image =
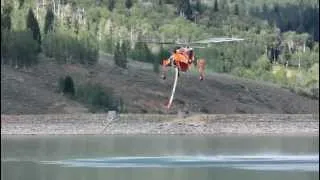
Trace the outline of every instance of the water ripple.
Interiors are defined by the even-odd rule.
[[[250,156],[239,156],[221,155],[219,156],[160,156],[146,157],[142,156],[112,157],[95,158],[85,159],[70,159],[58,161],[42,161],[43,164],[57,164],[66,167],[91,167],[95,168],[100,167],[116,168],[139,167],[221,167],[254,170],[290,171],[315,171],[319,172],[319,155],[280,155],[272,156],[268,155]]]

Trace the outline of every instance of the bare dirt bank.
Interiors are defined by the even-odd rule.
[[[124,114],[121,114],[119,119],[109,121],[106,114],[89,114],[57,114],[35,115],[1,115],[1,134],[4,135],[93,135],[130,134],[134,135],[141,134],[173,134],[196,135],[319,135],[319,116],[310,114],[252,114],[248,115],[236,114],[194,115],[184,118],[178,118],[177,115]]]
[[[168,109],[163,106],[167,103],[170,96],[173,83],[173,75],[169,72],[167,80],[162,80],[159,74],[154,73],[152,69],[152,65],[148,68],[143,68],[143,63],[138,64],[134,61],[130,61],[128,70],[124,70],[113,65],[113,61],[112,57],[101,57],[98,64],[89,67],[76,64],[69,64],[63,65],[57,64],[48,59],[42,61],[38,64],[27,69],[15,69],[9,66],[1,66],[1,114],[43,114],[86,113],[91,111],[86,104],[70,99],[58,93],[58,87],[59,77],[64,77],[69,74],[73,79],[76,88],[87,83],[97,83],[106,89],[113,89],[116,97],[122,97],[126,113],[167,113]],[[188,71],[188,73],[182,73],[179,79],[170,113],[176,113],[181,109],[185,109],[191,112],[215,114],[259,114],[263,113],[282,114],[302,114],[319,113],[319,100],[299,95],[276,85],[265,82],[254,81],[240,78],[224,74],[211,73],[207,73],[204,81],[198,81],[198,75]]]

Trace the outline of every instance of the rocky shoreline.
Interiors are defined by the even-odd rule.
[[[137,135],[141,134],[148,135],[304,135],[319,136],[319,115],[307,114],[213,114],[207,115],[197,114],[184,117],[173,115],[141,114],[123,114],[110,118],[110,114],[47,114],[43,115],[1,115],[1,135]]]

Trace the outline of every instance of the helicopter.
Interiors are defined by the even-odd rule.
[[[180,72],[188,72],[193,64],[198,70],[199,74],[199,79],[200,81],[204,80],[204,76],[206,61],[202,58],[197,59],[195,55],[194,48],[207,48],[204,46],[198,46],[205,44],[209,47],[213,43],[220,43],[224,42],[241,41],[245,39],[239,38],[233,38],[221,37],[219,38],[208,38],[208,39],[191,42],[178,42],[180,41],[173,42],[147,41],[147,43],[166,44],[173,44],[177,46],[173,50],[169,58],[161,60],[162,69],[162,73],[161,77],[165,80],[166,78],[166,74],[168,67],[173,67],[175,70],[175,77],[172,91],[171,96],[167,105],[168,110],[172,103],[177,83],[178,77],[180,76]]]
[[[198,69],[199,75],[199,79],[200,81],[204,80],[204,74],[206,61],[202,58],[196,59],[194,48],[207,48],[202,46],[196,46],[202,44],[207,44],[207,47],[210,47],[210,43],[230,42],[233,41],[241,41],[245,39],[237,38],[211,38],[209,39],[203,40],[187,43],[183,43],[179,42],[173,43],[171,44],[182,45],[177,47],[171,52],[171,56],[167,59],[162,60],[162,78],[166,80],[166,75],[167,67],[173,67],[178,69],[178,77],[180,74],[179,72],[187,72],[193,64]],[[170,44],[170,42],[164,42],[166,43],[161,42],[161,44]],[[192,47],[189,47],[193,45],[196,45]]]

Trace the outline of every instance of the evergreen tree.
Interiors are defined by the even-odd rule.
[[[9,52],[10,37],[11,29],[12,24],[11,19],[12,6],[10,4],[6,3],[1,10],[1,63],[8,64],[7,59]]]
[[[204,13],[203,12],[201,1],[197,1],[195,5],[195,10],[200,14]]]
[[[114,59],[115,65],[116,65],[122,68],[127,68],[127,64],[126,53],[124,49],[126,49],[125,45],[121,45],[120,42],[117,42],[116,47],[114,53]]]
[[[133,6],[133,4],[132,0],[126,0],[125,3],[126,8],[129,9]]]
[[[10,33],[8,48],[8,55],[11,60],[12,60],[11,64],[16,66],[17,68],[22,67],[26,67],[36,63],[36,57],[38,46],[37,41],[35,41],[32,37],[32,33],[30,30],[26,31],[25,30],[23,31],[15,31]]]
[[[39,50],[40,52],[41,38],[41,37],[39,25],[37,19],[36,19],[34,14],[31,8],[30,8],[28,12],[27,19],[27,24],[26,22],[27,28],[28,29],[30,29],[33,34],[33,39],[37,41],[39,44]]]
[[[13,8],[12,7],[10,4],[5,4],[2,10],[1,11],[1,30],[8,29],[6,30],[11,30],[11,24],[12,26],[11,17],[11,13]]]
[[[192,10],[190,3],[188,0],[177,0],[176,2],[175,0],[175,5],[177,8],[179,15],[184,15],[187,19],[192,20],[193,13]]]
[[[120,50],[119,52],[120,48],[120,43],[118,42],[117,41],[114,52],[114,57],[113,57],[115,65],[119,66],[119,60]]]
[[[218,7],[218,3],[217,0],[215,0],[214,3],[214,12],[218,12],[219,11]]]
[[[121,67],[126,68],[127,68],[127,58],[129,47],[130,47],[128,42],[127,41],[123,41],[122,45],[121,46],[121,54],[120,52],[121,56],[120,60],[121,66]]]
[[[112,12],[115,7],[115,2],[116,4],[115,0],[108,0],[108,7],[109,11],[111,11]]]
[[[127,58],[130,51],[131,44],[130,43],[128,40],[125,40],[123,43],[123,47],[122,48],[125,53],[124,53],[126,58]]]
[[[74,22],[73,26],[74,30],[75,33],[78,34],[79,34],[80,26],[78,19],[77,18]]]
[[[24,0],[19,0],[19,9],[21,9],[22,8],[24,4]]]
[[[64,79],[63,93],[69,95],[74,96],[75,94],[74,84],[73,80],[70,76],[66,76],[65,81]]]
[[[159,61],[160,65],[162,61],[163,60],[169,57],[170,55],[169,51],[165,50],[161,44],[161,46],[159,52],[159,57],[158,55]]]
[[[193,19],[193,12],[190,4],[189,1],[187,1],[186,6],[185,12],[184,12],[186,16],[187,19],[192,21]]]
[[[45,18],[44,33],[46,34],[49,32],[47,31],[51,31],[53,30],[54,18],[54,14],[51,8],[48,8],[46,14]]]
[[[237,4],[235,4],[234,14],[237,15],[239,15],[239,5]]]
[[[155,73],[159,73],[160,69],[159,70],[159,65],[161,65],[162,61],[163,60],[169,57],[170,55],[170,53],[164,49],[162,45],[161,45],[158,56],[154,58],[153,65],[153,70]]]

